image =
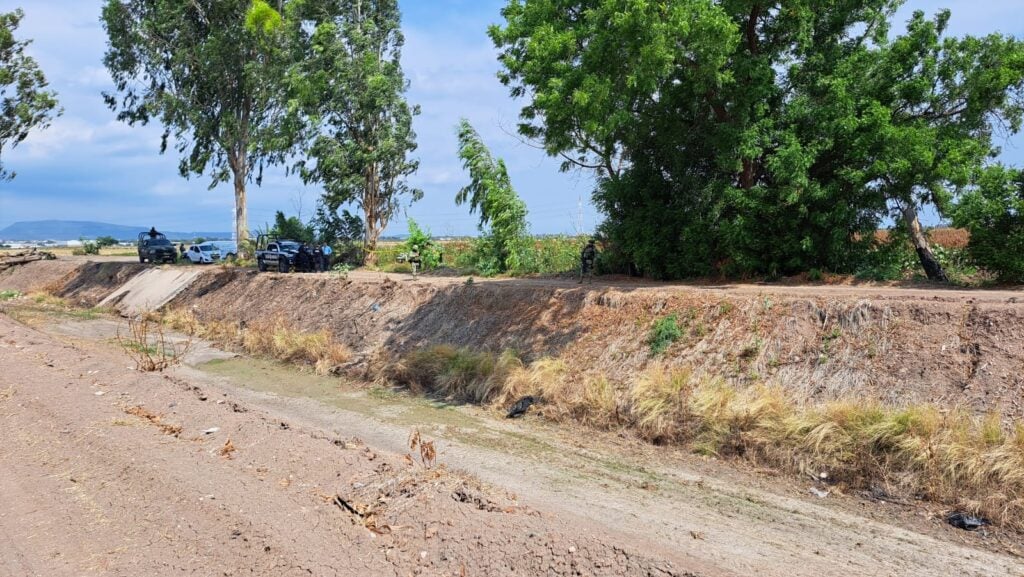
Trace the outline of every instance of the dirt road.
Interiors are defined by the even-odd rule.
[[[1013,537],[960,533],[932,519],[919,520],[919,508],[895,511],[854,497],[805,497],[806,488],[738,472],[608,436],[583,435],[543,425],[538,419],[506,424],[476,409],[450,407],[342,387],[338,383],[247,358],[179,368],[166,375],[138,373],[108,339],[116,321],[54,322],[33,330],[0,315],[0,472],[0,575],[485,575],[1024,575],[1022,559],[1001,551],[1021,549]],[[409,432],[415,428],[437,442],[440,470],[404,460]],[[207,348],[193,363],[219,356]]]

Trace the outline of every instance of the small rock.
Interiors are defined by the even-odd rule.
[[[577,552],[577,548],[575,546],[571,546],[568,548],[568,552],[571,554],[573,554]]]
[[[219,427],[213,427],[203,431],[203,433],[208,435],[211,434],[217,433],[220,429]]]
[[[822,490],[815,487],[811,487],[808,491],[819,498],[825,498],[830,495],[830,491],[826,490]]]
[[[97,391],[93,394],[96,396],[102,396],[106,393],[103,391]]]

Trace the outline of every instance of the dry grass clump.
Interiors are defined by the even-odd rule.
[[[265,356],[286,362],[309,365],[313,367],[317,374],[327,374],[335,372],[339,367],[350,360],[351,352],[345,345],[335,342],[330,332],[325,329],[314,332],[308,332],[296,329],[280,318],[271,320],[254,322],[241,331],[241,345],[249,354]]]
[[[29,293],[28,297],[32,299],[37,304],[44,306],[63,308],[69,306],[66,300],[49,292],[43,291],[38,291],[36,292]]]
[[[429,393],[462,401],[482,404],[491,402],[501,394],[512,372],[523,367],[522,362],[514,352],[508,351],[498,354],[487,352],[477,352],[445,345],[438,345],[410,353],[398,362],[384,365],[382,376],[392,382],[404,386],[417,393]]]
[[[861,400],[814,404],[801,403],[779,386],[738,387],[695,373],[690,369],[653,365],[630,384],[615,384],[604,378],[571,375],[563,362],[545,358],[527,366],[509,352],[499,355],[438,346],[411,353],[385,370],[390,380],[418,392],[442,394],[466,401],[504,406],[525,395],[539,397],[542,415],[550,419],[579,422],[600,428],[627,427],[648,441],[660,444],[687,444],[697,452],[725,457],[738,456],[793,472],[824,474],[829,481],[851,488],[871,488],[964,508],[1018,529],[1024,529],[1024,424],[1008,430],[997,415],[980,417],[964,411],[925,406],[898,408]]]
[[[780,388],[761,386],[738,389],[719,380],[694,377],[689,370],[654,367],[630,388],[629,424],[645,438],[657,442],[690,443],[697,451],[725,456],[740,456],[795,472],[826,473],[828,480],[854,488],[877,486],[891,492],[962,507],[1019,529],[1024,525],[1024,426],[1007,432],[998,416],[976,416],[960,410],[944,411],[931,405],[896,408],[866,401],[847,401],[816,405],[801,405]]]
[[[229,347],[237,347],[252,355],[267,357],[286,362],[312,366],[317,374],[323,375],[335,372],[352,358],[352,354],[348,347],[335,341],[330,332],[324,329],[312,333],[295,328],[279,317],[265,321],[256,321],[246,325],[225,321],[200,322],[191,311],[168,311],[163,320],[173,328],[194,334]]]

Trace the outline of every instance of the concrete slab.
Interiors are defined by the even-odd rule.
[[[100,302],[99,306],[112,306],[123,314],[138,314],[144,312],[157,310],[176,296],[203,273],[197,268],[188,268],[167,266],[148,270],[134,277]]]

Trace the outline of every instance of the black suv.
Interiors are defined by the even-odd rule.
[[[161,233],[151,230],[152,231],[139,233],[138,238],[138,254],[140,263],[151,262],[151,263],[162,262],[166,262],[173,263],[177,262],[178,251],[174,245]]]

